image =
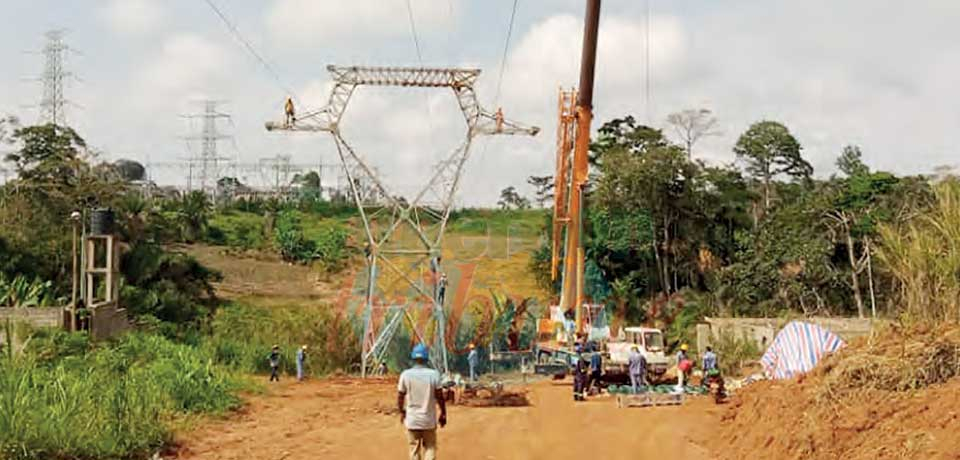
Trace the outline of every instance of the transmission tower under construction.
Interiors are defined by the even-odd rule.
[[[66,55],[72,50],[63,40],[64,30],[52,30],[45,33],[47,41],[42,51],[44,58],[44,71],[39,79],[42,83],[43,87],[42,97],[39,104],[39,122],[43,124],[66,125],[65,107],[68,103],[64,93],[64,88],[66,80],[74,75],[66,69]]]
[[[219,110],[220,101],[210,100],[200,101],[204,112],[184,115],[185,119],[201,119],[201,127],[199,133],[185,137],[189,141],[200,141],[200,150],[198,154],[192,155],[189,181],[191,189],[194,179],[192,166],[196,164],[196,180],[199,184],[199,189],[213,196],[216,192],[217,183],[221,177],[223,163],[229,161],[230,158],[220,156],[218,149],[219,141],[231,138],[219,130],[219,120],[229,119],[230,115]]]

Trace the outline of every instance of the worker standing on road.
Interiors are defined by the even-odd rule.
[[[707,346],[703,357],[702,368],[703,376],[701,380],[701,386],[707,387],[708,377],[719,373],[717,356],[713,351],[711,346]]]
[[[273,346],[269,355],[268,354],[268,359],[271,370],[270,381],[279,381],[279,375],[280,353],[278,344]]]
[[[584,359],[582,353],[582,346],[578,341],[575,345],[575,355],[573,356],[574,364],[574,383],[573,392],[575,401],[583,401],[585,388],[587,370],[587,364]]]
[[[296,360],[297,380],[302,381],[304,377],[304,368],[306,357],[307,346],[303,344],[297,352],[296,356]]]
[[[678,387],[681,389],[689,378],[689,373],[692,367],[688,357],[688,345],[685,343],[681,345],[680,350],[677,355],[678,381]]]
[[[428,349],[424,344],[418,344],[413,349],[411,356],[415,363],[413,367],[401,373],[398,384],[398,406],[401,416],[401,421],[407,430],[409,454],[411,460],[436,460],[437,443],[436,432],[437,423],[443,428],[446,423],[446,407],[440,384],[440,373],[426,366],[428,358]],[[436,412],[437,404],[440,408],[440,414],[438,419]]]
[[[628,358],[628,367],[632,388],[634,394],[639,393],[640,385],[646,386],[647,385],[645,377],[646,373],[646,359],[639,351],[638,347],[635,345],[631,347],[631,351]]]
[[[477,382],[477,372],[476,372],[479,362],[479,357],[475,345],[471,343],[468,348],[470,350],[467,357],[468,361],[470,377],[470,382]]]

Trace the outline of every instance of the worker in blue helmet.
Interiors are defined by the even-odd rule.
[[[441,387],[440,374],[427,366],[429,349],[423,344],[417,344],[413,349],[411,355],[414,365],[401,373],[398,384],[398,406],[401,416],[401,421],[406,428],[410,458],[418,460],[435,460],[437,447],[436,427],[444,427],[446,423],[446,407]],[[440,414],[437,418],[436,409],[439,405]]]

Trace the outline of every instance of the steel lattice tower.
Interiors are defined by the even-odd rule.
[[[479,104],[474,86],[481,71],[477,69],[388,67],[327,66],[335,84],[325,107],[302,115],[292,122],[267,122],[267,130],[326,132],[332,135],[356,205],[363,223],[366,239],[365,249],[367,269],[366,291],[362,318],[363,326],[361,369],[364,376],[380,364],[398,329],[406,322],[419,342],[426,343],[431,331],[434,350],[430,357],[439,371],[448,373],[446,338],[447,317],[435,293],[442,240],[471,145],[476,137],[486,135],[537,135],[539,128],[525,126],[505,119],[501,110],[488,111]],[[467,124],[466,138],[456,149],[431,168],[431,177],[415,197],[402,197],[390,192],[374,167],[345,140],[340,129],[340,123],[352,95],[361,86],[415,87],[451,90]],[[384,274],[394,276],[397,283],[405,284],[416,294],[399,306],[378,299],[390,286]],[[419,326],[410,313],[419,301],[430,306],[430,318],[425,328]],[[371,190],[363,190],[366,182]],[[400,234],[407,230],[406,239]]]
[[[215,195],[216,187],[221,175],[221,162],[230,160],[228,158],[219,156],[218,147],[219,142],[230,137],[221,133],[218,124],[218,120],[229,119],[231,115],[218,111],[220,101],[206,100],[201,102],[205,110],[201,113],[185,115],[186,118],[202,120],[202,126],[199,134],[188,136],[187,139],[200,141],[201,147],[200,153],[193,159],[198,165],[197,179],[200,185],[200,190],[211,195]]]
[[[42,52],[44,59],[44,69],[41,79],[43,86],[43,94],[39,105],[40,109],[40,124],[52,124],[61,126],[66,124],[65,105],[69,102],[65,99],[64,90],[65,80],[73,74],[65,70],[66,53],[71,50],[63,40],[64,30],[53,30],[46,33],[47,42]]]

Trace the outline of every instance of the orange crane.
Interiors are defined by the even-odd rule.
[[[561,311],[575,310],[576,334],[584,333],[583,311],[584,291],[584,251],[582,238],[583,218],[583,195],[589,172],[588,159],[592,118],[594,81],[601,0],[587,0],[581,65],[579,91],[560,91],[557,157],[557,169],[555,177],[555,206],[554,211],[551,274],[555,281],[558,275],[562,244],[563,254],[562,288],[560,302]]]

